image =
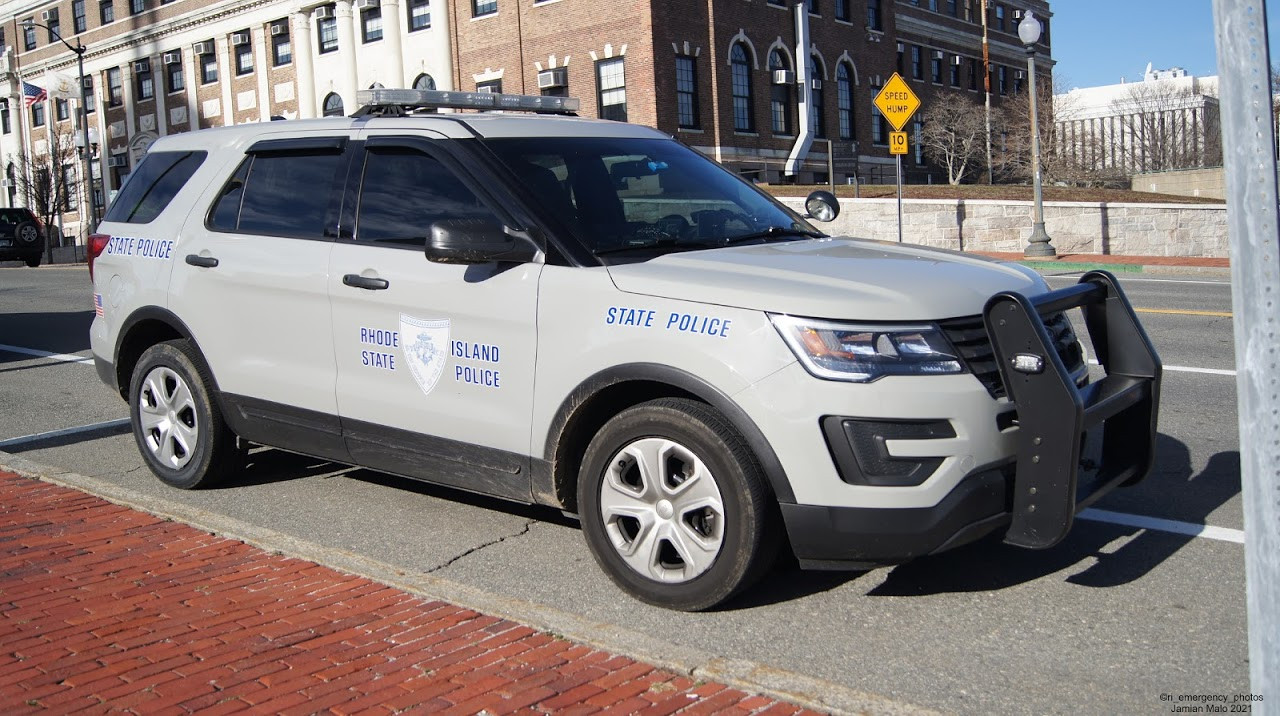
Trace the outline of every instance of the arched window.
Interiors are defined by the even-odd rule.
[[[808,68],[811,87],[811,96],[812,106],[810,114],[810,127],[816,137],[821,138],[826,138],[824,91],[822,81],[824,75],[821,60],[815,55],[811,55]]]
[[[786,56],[778,49],[774,49],[769,56],[768,66],[770,71],[771,91],[770,111],[772,132],[776,134],[793,134],[791,118],[791,83],[776,83],[772,76],[775,71],[792,69]]]
[[[323,116],[329,117],[334,116],[345,116],[344,107],[342,99],[337,93],[330,93],[324,98],[323,107]]]
[[[839,123],[839,135],[841,139],[853,139],[855,135],[855,125],[853,109],[853,89],[852,74],[847,63],[841,61],[837,66],[836,76]]]
[[[730,54],[734,123],[734,130],[739,131],[751,132],[755,130],[754,123],[752,90],[751,83],[751,70],[752,64],[749,52],[742,42],[733,44]]]
[[[417,76],[412,85],[413,89],[418,90],[436,90],[436,84],[433,78],[428,74],[423,73]]]

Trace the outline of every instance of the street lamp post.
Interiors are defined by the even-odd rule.
[[[1042,175],[1035,61],[1035,44],[1039,41],[1042,31],[1041,25],[1032,12],[1028,10],[1018,26],[1019,37],[1026,47],[1028,66],[1030,113],[1032,136],[1032,156],[1034,191],[1034,204],[1033,227],[1024,255],[1028,257],[1056,257],[1056,252],[1045,229],[1043,209],[1042,184]]]
[[[98,222],[96,207],[94,200],[89,127],[88,98],[84,70],[84,55],[87,49],[79,39],[74,47],[68,43],[60,34],[46,25],[28,19],[21,22],[23,27],[42,27],[77,55],[78,77],[80,96],[81,139],[83,143],[82,164],[82,173],[85,190],[85,203],[81,209],[82,223],[87,211],[88,222],[86,228],[86,235],[94,231]]]

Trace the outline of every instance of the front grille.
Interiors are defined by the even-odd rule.
[[[1006,397],[1006,390],[1001,379],[993,348],[988,336],[981,315],[940,321],[939,325],[958,352],[962,361],[994,398]],[[1066,312],[1057,312],[1045,317],[1044,322],[1056,351],[1070,373],[1074,374],[1083,368],[1083,353]]]

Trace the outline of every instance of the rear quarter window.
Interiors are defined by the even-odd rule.
[[[129,177],[106,213],[103,221],[139,224],[149,223],[159,216],[207,157],[207,153],[203,151],[184,152],[149,152]]]

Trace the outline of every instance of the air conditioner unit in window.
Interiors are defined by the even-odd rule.
[[[86,75],[82,78],[84,90],[85,89],[92,92],[94,83],[93,76],[91,75]]]
[[[162,60],[165,65],[181,64],[182,60],[180,51],[163,52]]]
[[[313,13],[313,18],[318,19],[325,19],[333,17],[334,10],[326,6],[322,6],[315,9]]]
[[[127,157],[123,155],[113,155],[108,158],[108,167],[128,167],[128,162]]]
[[[778,85],[791,84],[795,82],[795,77],[794,72],[787,70],[774,70],[772,73],[772,84]]]
[[[49,10],[45,10],[41,12],[41,20],[47,23],[53,21],[57,21],[58,17],[58,9],[51,9]]]
[[[495,87],[488,85],[478,86],[476,91],[480,93],[498,93]]]
[[[360,10],[374,8],[379,6],[379,0],[355,0],[355,7]]]
[[[539,89],[546,89],[563,87],[567,87],[567,68],[562,67],[543,71],[537,73],[537,85]]]
[[[192,50],[195,55],[199,55],[214,54],[214,43],[211,41],[205,41],[201,42],[193,43]]]
[[[962,62],[962,57],[957,55],[951,58],[951,64],[956,66],[960,66]]]
[[[287,34],[288,30],[288,26],[287,21],[279,20],[270,24],[270,34],[273,36]]]
[[[145,73],[150,71],[150,66],[149,59],[143,59],[134,62],[134,73]]]
[[[0,110],[7,110],[9,107],[9,102],[7,98],[0,98]]]
[[[940,50],[934,50],[933,53],[933,58],[938,59],[942,59],[944,55],[944,53]]]
[[[234,46],[240,46],[250,44],[250,33],[246,32],[236,32],[231,34],[231,44]]]
[[[817,78],[812,78],[810,82],[811,89],[815,91],[820,91],[822,88],[822,80]]]

